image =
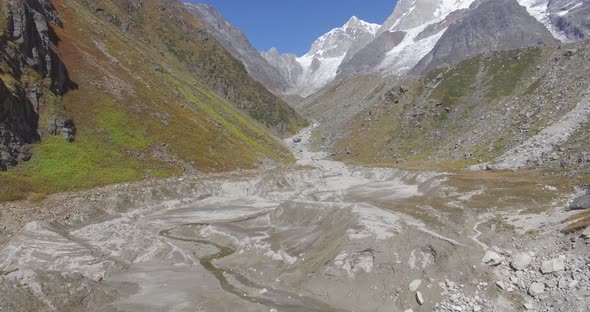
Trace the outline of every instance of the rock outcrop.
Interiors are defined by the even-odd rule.
[[[76,85],[70,81],[67,71],[56,49],[57,37],[51,27],[61,27],[62,24],[55,9],[49,0],[12,0],[2,5],[3,19],[0,23],[4,23],[0,39],[0,60],[3,75],[0,84],[0,158],[0,170],[4,170],[30,158],[28,144],[38,141],[42,135],[62,135],[66,140],[71,141],[75,132],[73,122],[58,109],[47,109],[47,106],[60,106],[59,97]],[[39,126],[39,116],[41,111],[48,111],[45,119],[54,121],[43,126]]]

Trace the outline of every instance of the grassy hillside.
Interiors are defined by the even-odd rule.
[[[453,67],[443,66],[418,79],[409,79],[402,81],[380,78],[372,85],[377,86],[380,80],[385,85],[372,100],[364,99],[365,109],[356,116],[352,122],[339,129],[340,137],[334,148],[337,159],[366,164],[394,165],[417,168],[459,168],[492,160],[531,137],[558,120],[578,103],[590,85],[588,75],[590,54],[588,41],[561,47],[550,46],[503,52],[490,53],[466,60]],[[556,156],[547,155],[548,161],[543,164],[566,168],[576,168],[583,159],[589,144],[575,138],[583,138],[587,128],[581,128],[576,131],[570,140],[576,143],[566,149],[556,147]],[[314,99],[303,108],[302,112],[326,102],[326,99]],[[342,99],[348,98],[346,89],[338,87],[335,92]],[[358,103],[342,101],[336,104],[344,108]],[[354,79],[366,82],[367,77],[357,77],[346,83],[355,86]],[[400,86],[408,90],[401,93]]]
[[[75,123],[75,140],[70,143],[57,136],[44,135],[40,143],[33,145],[33,156],[31,160],[0,174],[0,201],[13,200],[64,190],[71,190],[152,177],[166,177],[195,169],[202,172],[216,172],[256,167],[263,158],[281,162],[291,161],[291,155],[270,132],[270,127],[292,132],[305,124],[291,109],[247,76],[242,65],[234,60],[213,41],[201,33],[201,26],[195,18],[178,10],[181,5],[176,1],[93,1],[53,0],[63,22],[63,28],[52,25],[59,40],[58,49],[71,79],[78,86],[60,98],[46,90],[44,105],[41,109],[40,123],[45,123],[43,110],[59,108]],[[211,89],[224,85],[232,91]]]

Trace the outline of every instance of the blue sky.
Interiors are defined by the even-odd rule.
[[[315,39],[332,29],[343,25],[350,17],[354,15],[366,21],[381,24],[392,12],[395,6],[396,0],[373,0],[367,1],[353,0],[218,0],[191,0],[190,2],[204,2],[216,8],[228,21],[242,30],[254,46],[260,50],[267,50],[274,46],[281,52],[291,52],[300,56],[306,53]]]

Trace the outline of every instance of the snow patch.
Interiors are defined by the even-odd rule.
[[[429,25],[425,25],[408,30],[404,40],[397,46],[387,53],[385,58],[379,66],[378,69],[386,74],[393,74],[397,75],[405,73],[412,69],[419,61],[431,51],[442,36],[446,30],[446,28],[440,31],[436,34],[421,40],[416,41],[416,37]]]
[[[523,6],[526,8],[530,15],[546,26],[546,27],[555,38],[563,42],[568,41],[567,36],[561,32],[556,29],[551,22],[549,16],[549,0],[517,0],[521,6]]]

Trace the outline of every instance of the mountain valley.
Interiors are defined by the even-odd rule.
[[[589,311],[590,285],[590,0],[393,0],[391,15],[379,25],[354,17],[316,39],[305,55],[257,50],[245,34],[211,5],[170,0],[0,0],[0,311],[184,312],[203,311],[443,311]]]

